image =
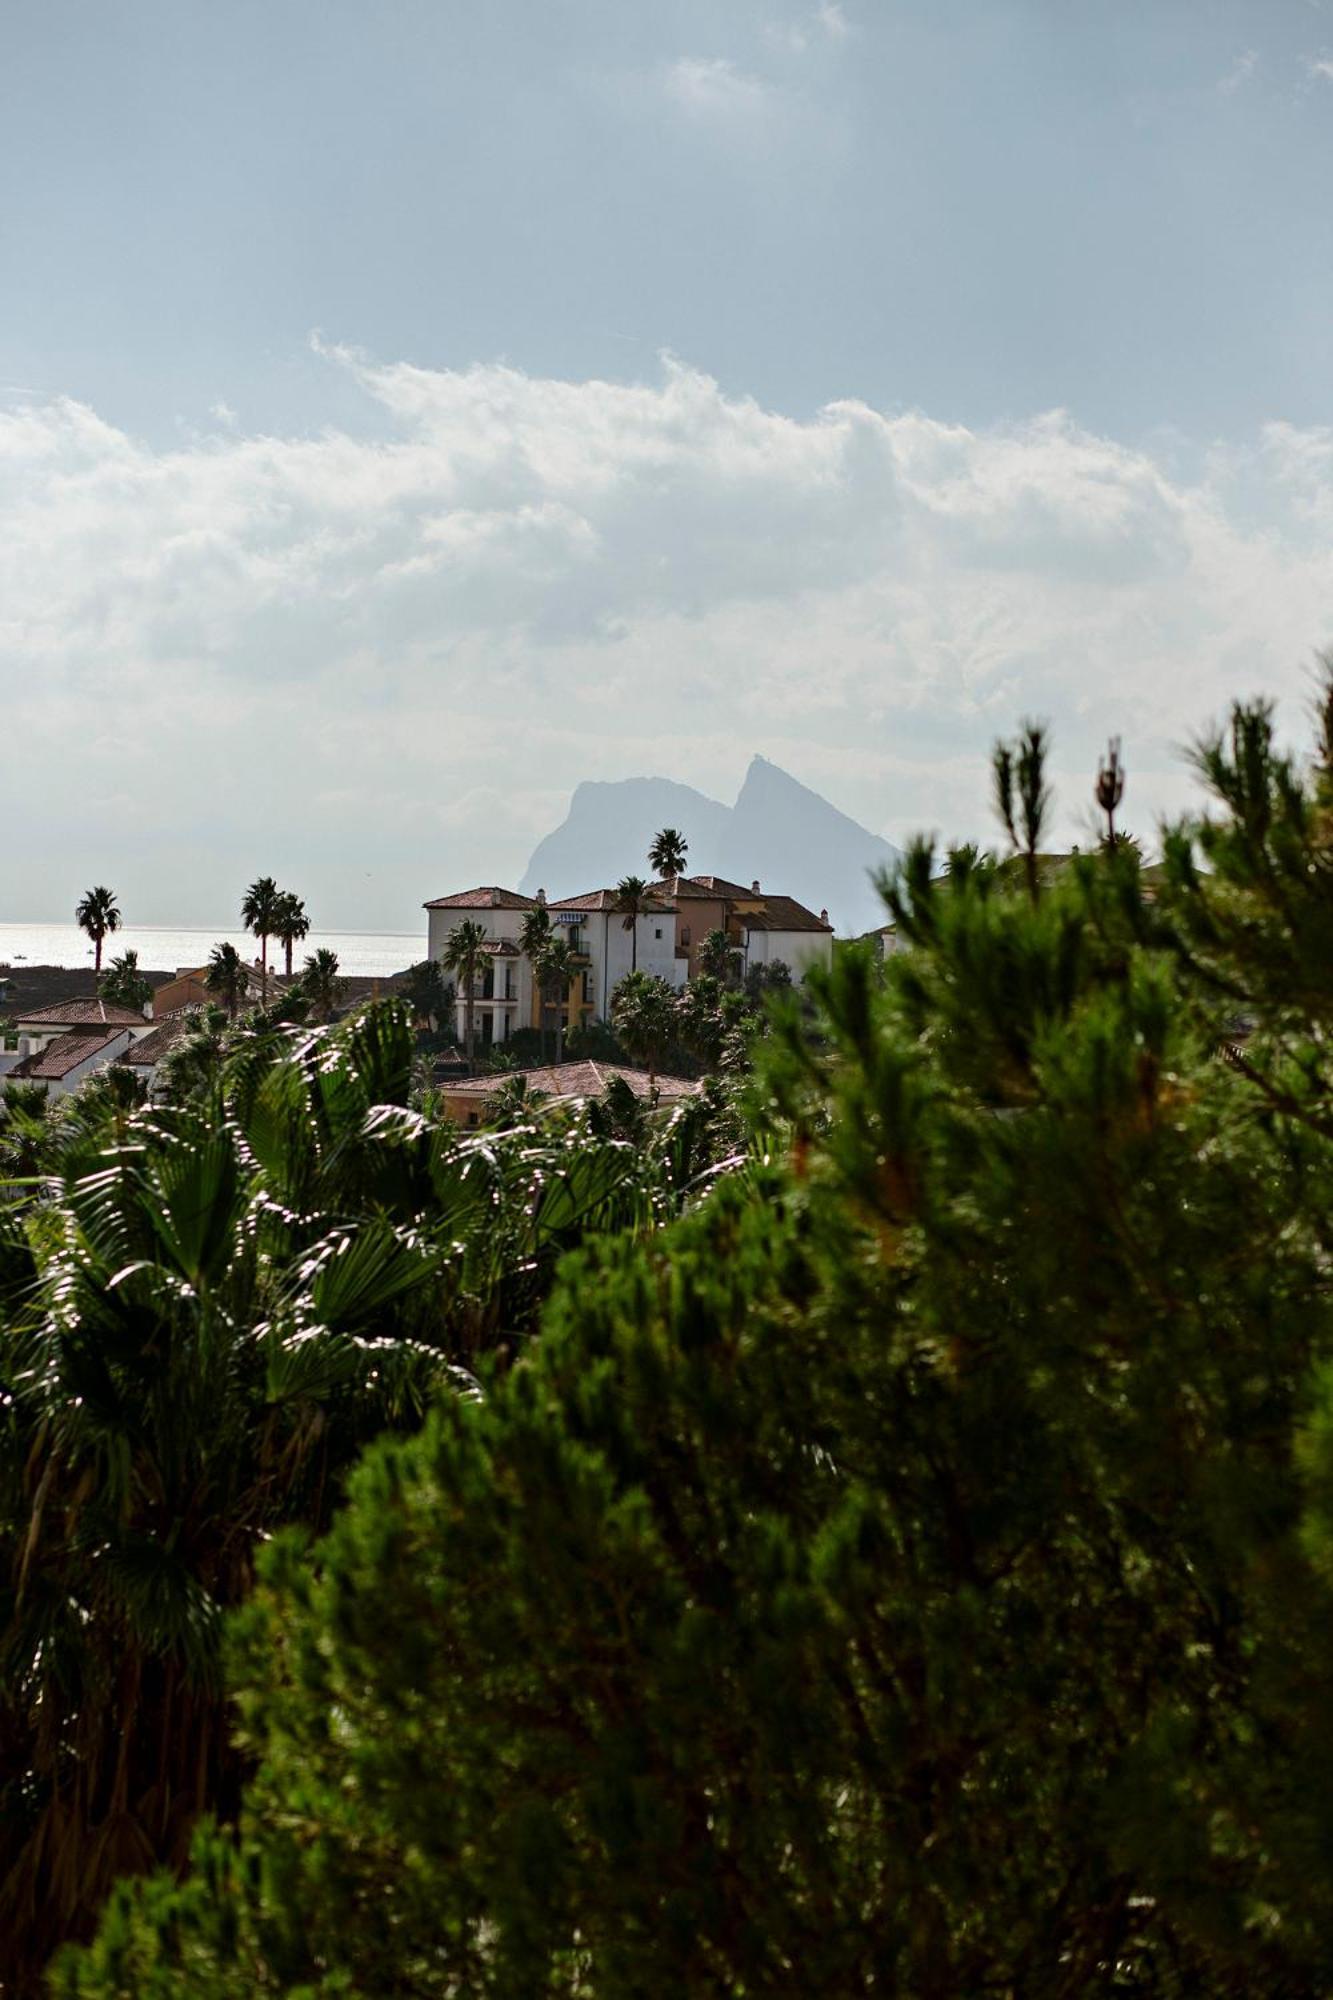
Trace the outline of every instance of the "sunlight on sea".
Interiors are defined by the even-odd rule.
[[[256,938],[239,930],[126,926],[105,940],[103,960],[133,948],[143,969],[174,971],[205,965],[215,944],[229,939],[246,961],[255,961],[258,951]],[[307,954],[325,946],[337,954],[341,973],[348,976],[383,976],[401,971],[426,955],[425,929],[420,933],[368,933],[313,930],[294,950],[293,964],[298,970]],[[30,966],[92,967],[93,949],[87,937],[74,924],[33,924],[0,923],[0,966]],[[270,943],[269,966],[281,971],[284,961],[281,945]]]

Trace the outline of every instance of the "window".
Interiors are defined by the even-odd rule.
[[[691,942],[690,926],[686,925],[681,927],[679,934],[679,939],[681,944],[687,948]]]
[[[655,929],[655,939],[659,941],[663,938],[663,930],[659,927]]]

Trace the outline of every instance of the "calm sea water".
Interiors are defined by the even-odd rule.
[[[248,963],[256,959],[258,947],[254,937],[238,929],[215,929],[125,926],[106,940],[102,960],[134,948],[144,970],[175,970],[205,965],[215,944],[229,940]],[[397,973],[426,955],[425,926],[420,933],[368,933],[313,930],[295,949],[293,963],[298,970],[305,955],[324,946],[336,952],[342,973],[351,976],[373,976]],[[30,924],[0,923],[0,964],[20,968],[23,964],[91,968],[94,949],[85,934],[72,924]],[[270,966],[281,971],[284,960],[281,946],[270,943]]]

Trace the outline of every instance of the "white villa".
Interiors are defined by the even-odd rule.
[[[38,1084],[53,1098],[72,1093],[85,1078],[125,1054],[136,1040],[149,1034],[153,1024],[141,1013],[94,998],[59,1003],[21,1015],[0,1046],[0,1080]]]
[[[799,981],[811,964],[831,962],[833,932],[825,911],[816,916],[789,897],[763,895],[756,881],[749,890],[716,877],[680,877],[649,886],[653,904],[629,929],[617,906],[617,891],[609,887],[548,903],[542,891],[534,897],[493,885],[435,898],[424,905],[428,918],[428,956],[443,964],[449,934],[465,919],[479,923],[487,934],[487,968],[474,994],[475,1030],[479,1049],[509,1040],[519,1027],[539,1027],[540,998],[532,967],[518,943],[526,914],[545,906],[553,927],[562,926],[583,963],[565,1004],[566,1025],[609,1017],[615,987],[635,967],[681,988],[697,966],[697,951],[707,930],[722,927],[735,944],[741,968],[783,961]],[[456,997],[458,1037],[465,1032],[465,1002]]]

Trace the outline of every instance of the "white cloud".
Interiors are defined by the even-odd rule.
[[[1234,95],[1254,74],[1259,61],[1258,52],[1252,48],[1244,51],[1237,56],[1230,68],[1218,83],[1219,93],[1226,96]]]
[[[1333,55],[1322,53],[1317,56],[1305,57],[1305,66],[1307,74],[1312,81],[1321,82],[1333,82]]]
[[[824,0],[816,11],[815,18],[824,31],[833,39],[843,39],[850,33],[850,25],[842,6],[835,0]]]
[[[749,123],[767,112],[773,97],[772,88],[761,79],[740,69],[726,58],[682,57],[669,66],[664,77],[668,97],[687,114],[702,119],[721,121],[729,125]]]
[[[1079,819],[1100,738],[1122,732],[1131,758],[1131,822],[1140,829],[1185,796],[1176,746],[1235,695],[1262,690],[1304,698],[1309,658],[1333,620],[1333,433],[1275,425],[1185,482],[1152,453],[1088,433],[1064,414],[983,432],[843,400],[802,421],[763,407],[673,360],[648,384],[536,379],[500,365],[454,371],[376,362],[338,348],[323,351],[367,400],[363,427],[292,438],[223,432],[157,451],[68,400],[0,413],[0,786],[10,823],[33,837],[4,844],[0,896],[16,915],[59,909],[103,863],[139,917],[209,920],[261,866],[308,887],[326,921],[410,920],[419,897],[463,880],[513,877],[577,780],[660,771],[728,796],[752,751],[760,749],[893,838],[921,824],[986,834],[986,744],[1025,711],[1054,721],[1071,817]]]

